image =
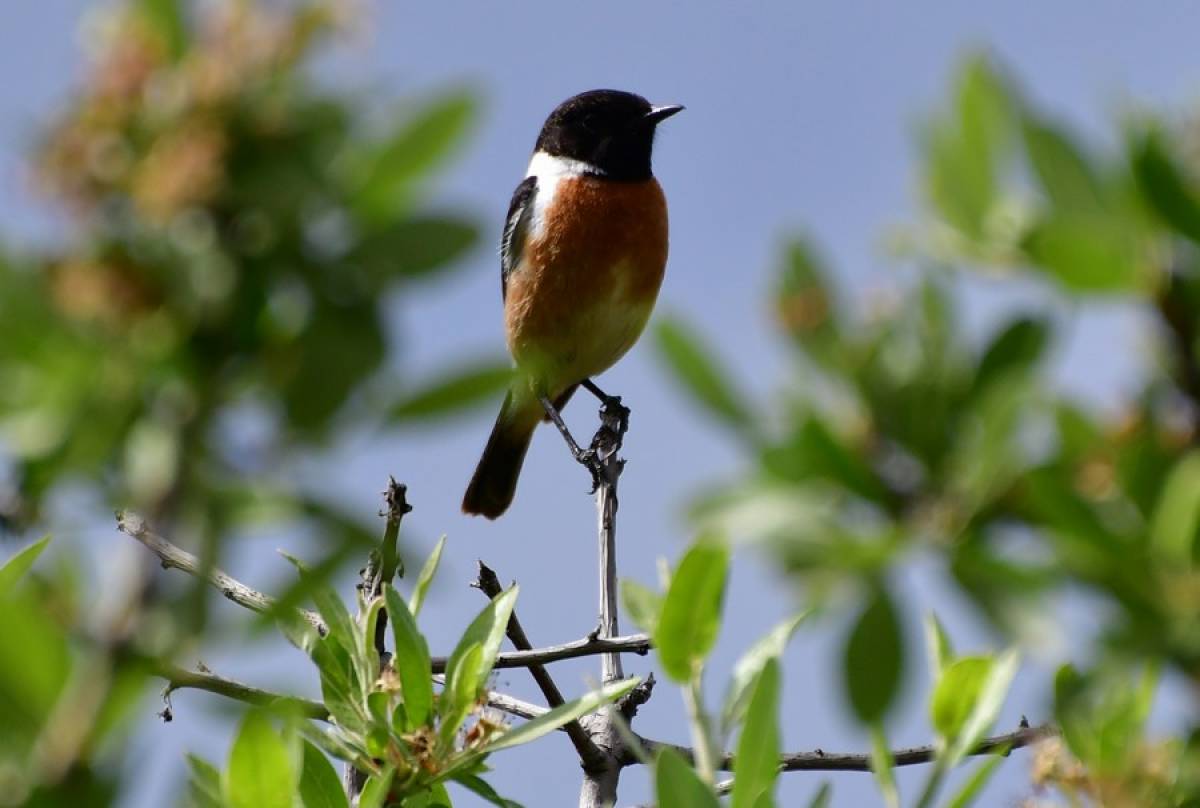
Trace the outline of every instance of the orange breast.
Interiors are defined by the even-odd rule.
[[[668,251],[667,211],[664,195],[656,179],[633,183],[615,182],[592,177],[562,179],[544,215],[540,232],[531,233],[519,264],[509,278],[505,315],[510,350],[522,369],[542,379],[552,392],[605,370],[634,344],[648,318],[663,277]]]

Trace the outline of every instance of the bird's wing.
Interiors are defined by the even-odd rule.
[[[513,193],[501,241],[501,284],[502,298],[506,297],[508,278],[519,262],[527,233],[537,186],[537,176],[528,176],[520,183]]]

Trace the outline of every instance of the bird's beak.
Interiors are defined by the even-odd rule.
[[[668,118],[685,109],[684,105],[664,105],[660,106],[655,106],[642,118],[643,122],[655,125]]]

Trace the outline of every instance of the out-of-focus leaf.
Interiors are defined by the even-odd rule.
[[[189,754],[187,756],[190,772],[187,789],[187,808],[226,808],[221,789],[221,777],[220,772],[215,766],[196,756]]]
[[[757,679],[764,665],[781,657],[788,642],[799,626],[808,617],[808,612],[803,612],[782,621],[747,650],[736,663],[731,675],[722,712],[721,727],[726,732],[742,721],[751,694],[750,687]]]
[[[1150,131],[1137,138],[1130,148],[1133,172],[1141,193],[1154,212],[1175,231],[1195,242],[1200,243],[1200,191],[1189,182],[1176,164],[1159,133]]]
[[[458,369],[441,375],[421,388],[406,394],[388,410],[388,419],[393,422],[419,422],[455,414],[490,401],[497,394],[508,388],[513,378],[513,370],[510,363],[495,362]]]
[[[297,782],[290,755],[284,742],[261,710],[253,709],[247,712],[233,744],[223,784],[226,801],[231,808],[293,808]]]
[[[655,791],[658,805],[664,808],[683,808],[720,808],[720,804],[711,787],[703,782],[694,769],[677,753],[670,749],[663,749],[659,754],[655,767]]]
[[[348,808],[348,802],[342,786],[341,779],[323,752],[306,740],[303,744],[303,766],[299,786],[299,792],[304,808]]]
[[[1013,103],[1003,80],[983,56],[974,56],[960,69],[953,116],[937,123],[928,135],[926,145],[926,184],[931,200],[948,222],[969,235],[982,235],[987,215],[996,197],[997,177],[1005,144],[1010,137]]]
[[[971,775],[951,798],[947,804],[947,808],[964,808],[976,804],[976,800],[982,790],[1002,763],[1006,760],[1006,756],[1001,754],[989,756],[979,763]]]
[[[731,808],[755,808],[763,796],[772,799],[774,785],[779,773],[779,728],[778,721],[780,670],[777,657],[771,656],[765,661],[755,682],[737,748]]]
[[[72,662],[67,640],[60,623],[51,617],[40,598],[21,587],[0,599],[0,659],[0,759],[22,760],[34,743],[63,692],[71,672]]]
[[[850,704],[859,720],[867,724],[874,724],[883,718],[899,691],[903,668],[904,647],[901,628],[891,598],[886,589],[880,584],[872,594],[871,600],[858,618],[845,647],[843,668]]]
[[[384,595],[394,640],[392,663],[400,679],[407,719],[412,729],[426,724],[432,710],[433,702],[430,656],[426,640],[420,633],[413,616],[398,593],[389,585],[384,585]]]
[[[953,650],[951,642],[936,614],[931,611],[926,614],[925,621],[925,639],[928,662],[931,673],[935,681],[941,676],[953,658]]]
[[[828,273],[807,241],[798,239],[790,242],[779,279],[775,299],[776,315],[787,334],[815,361],[830,371],[843,372],[838,363],[841,353],[838,303]]]
[[[1193,451],[1185,455],[1171,470],[1154,512],[1150,530],[1151,546],[1164,565],[1180,570],[1191,568],[1200,520],[1200,452]]]
[[[322,304],[315,309],[310,324],[288,348],[288,350],[272,360],[270,370],[279,377],[277,382],[282,388],[289,423],[299,431],[319,434],[330,427],[332,418],[355,387],[380,365],[387,348],[375,303],[356,302],[344,305]]]
[[[719,627],[730,552],[724,542],[710,537],[705,537],[697,541],[686,553],[672,577],[663,605],[655,636],[655,642],[665,672],[677,682],[690,682],[696,666],[706,657],[715,642]]]
[[[137,7],[147,21],[161,38],[171,58],[176,59],[182,56],[187,46],[187,27],[182,0],[138,0]]]
[[[51,537],[47,535],[12,555],[0,568],[0,597],[9,593],[32,566],[45,548]]]
[[[620,594],[625,611],[631,621],[642,630],[652,635],[656,632],[664,597],[635,581],[628,579],[623,579],[620,583]]]
[[[1011,373],[1026,371],[1038,363],[1044,355],[1050,336],[1049,324],[1045,320],[1026,317],[1019,317],[1008,323],[994,335],[984,351],[977,368],[973,387],[976,394],[985,390],[994,382],[1008,378]]]
[[[881,723],[874,723],[871,728],[871,762],[872,770],[884,801],[887,808],[900,808],[899,794],[894,776],[894,761]]]
[[[963,721],[945,755],[944,764],[947,769],[957,766],[983,738],[994,722],[1003,704],[1019,664],[1019,656],[1015,651],[1009,650],[999,655],[991,665],[980,686],[969,713]],[[971,686],[964,681],[964,688]],[[968,670],[967,679],[972,674]],[[954,670],[952,665],[948,672]]]
[[[1103,189],[1090,162],[1078,145],[1056,127],[1027,114],[1022,127],[1026,149],[1030,162],[1043,189],[1054,205],[1061,210],[1091,212],[1103,210],[1106,206]]]
[[[359,182],[353,195],[355,207],[364,218],[377,222],[395,214],[409,202],[414,183],[424,177],[458,147],[473,119],[478,105],[475,95],[467,90],[442,94],[408,118],[375,150],[369,152],[357,167]]]
[[[753,426],[749,408],[724,371],[692,330],[676,319],[659,318],[655,332],[658,351],[679,384],[690,394],[694,401],[719,420],[738,430],[751,430]]]
[[[480,750],[482,755],[528,743],[582,716],[596,711],[602,706],[618,699],[633,689],[640,682],[638,678],[634,677],[604,685],[598,689],[590,692],[579,698],[554,708],[539,716],[506,731]]]
[[[808,416],[800,422],[791,436],[781,443],[764,449],[761,458],[766,470],[785,479],[802,480],[814,477],[825,479],[842,486],[869,500],[882,503],[888,500],[889,495],[886,488],[860,454],[846,444],[842,437],[833,433],[826,422],[815,416]]]
[[[414,618],[418,616],[429,589],[439,566],[441,557],[446,543],[446,537],[444,534],[438,541],[422,568],[419,574],[410,599],[410,610]]]
[[[1137,238],[1115,218],[1063,213],[1050,215],[1034,225],[1024,239],[1023,247],[1033,263],[1049,272],[1052,277],[1069,291],[1098,293],[1124,293],[1137,291],[1146,283],[1147,277]]]
[[[832,785],[826,780],[817,790],[809,804],[808,808],[829,808],[831,804],[832,794]]]
[[[471,219],[450,214],[425,214],[412,216],[365,235],[349,253],[348,259],[350,263],[361,268],[373,286],[378,289],[393,279],[424,277],[448,268],[461,258],[479,241],[478,226]]]
[[[940,673],[930,702],[931,720],[935,731],[948,742],[955,740],[975,707],[984,686],[994,666],[994,659],[989,656],[971,656],[954,660]]]

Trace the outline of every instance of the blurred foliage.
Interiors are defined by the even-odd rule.
[[[194,8],[173,0],[137,0],[107,10],[92,27],[92,60],[82,86],[46,131],[35,156],[38,184],[67,213],[62,241],[39,254],[0,260],[0,438],[16,482],[3,516],[16,526],[35,520],[51,490],[69,478],[98,484],[107,501],[187,523],[199,533],[223,534],[242,516],[265,477],[291,451],[324,444],[345,423],[371,417],[357,393],[379,375],[388,348],[383,318],[388,293],[450,267],[477,239],[476,224],[458,213],[427,211],[421,200],[432,173],[453,153],[473,121],[476,103],[471,93],[451,92],[396,107],[384,128],[369,101],[320,87],[305,66],[351,13],[335,0],[262,5],[231,0]],[[218,427],[239,419],[254,422],[260,446],[233,446]],[[458,389],[417,401],[421,413],[455,407]],[[466,393],[497,375],[496,366],[475,366]],[[303,518],[321,520],[301,496],[290,506]]]
[[[62,518],[62,493],[85,491],[84,503],[135,509],[208,565],[223,557],[226,540],[251,526],[288,523],[320,537],[323,556],[280,600],[280,615],[306,600],[350,557],[360,562],[378,542],[374,527],[291,475],[297,461],[332,444],[346,427],[376,428],[457,411],[506,383],[507,363],[470,361],[430,382],[409,378],[391,357],[386,318],[399,294],[412,294],[424,280],[449,272],[478,240],[474,218],[426,204],[432,182],[474,125],[478,103],[472,92],[452,89],[398,102],[322,84],[314,78],[313,61],[354,27],[358,9],[344,0],[290,0],[286,2],[126,0],[89,11],[85,31],[89,58],[79,84],[41,131],[30,155],[35,187],[60,211],[49,239],[23,250],[0,248],[0,533],[11,536]],[[152,585],[140,570],[103,569],[128,590],[100,593],[98,577],[65,552],[24,577],[37,545],[0,572],[0,632],[0,804],[103,806],[120,794],[122,720],[146,692],[151,672],[205,635],[209,590],[198,581],[181,594]],[[270,732],[254,724],[253,745],[271,753]],[[286,771],[261,774],[308,780],[291,756]],[[457,692],[474,696],[472,678]]]
[[[1162,669],[1194,689],[1200,678],[1200,432],[1200,137],[1195,122],[1166,120],[1142,111],[1129,115],[1109,151],[1094,150],[1038,108],[987,58],[966,61],[949,104],[924,130],[922,168],[929,215],[896,243],[924,271],[897,297],[858,315],[831,281],[831,273],[812,246],[798,240],[786,251],[772,300],[773,314],[795,360],[776,405],[755,403],[698,338],[680,323],[662,321],[657,335],[663,361],[697,405],[736,436],[753,470],[698,497],[691,514],[701,531],[720,531],[768,550],[816,605],[859,603],[847,637],[843,676],[849,706],[862,722],[877,728],[893,706],[905,673],[906,621],[897,618],[895,578],[905,562],[930,556],[1000,634],[1019,646],[1069,634],[1083,673],[1066,667],[1057,684],[1044,683],[1063,738],[1038,754],[1035,782],[1080,803],[1111,806],[1191,805],[1200,802],[1200,759],[1190,737],[1200,729],[1200,717],[1190,708],[1175,710],[1176,737],[1154,741],[1144,727]],[[1114,407],[1073,400],[1048,378],[1047,363],[1066,323],[1052,312],[1061,300],[1079,310],[1118,299],[1146,313],[1157,355],[1144,371],[1142,390]],[[1046,302],[1015,312],[985,336],[962,316],[952,268],[1035,283]],[[985,701],[987,673],[1012,667],[1006,658],[965,657],[942,671],[933,696],[932,727],[952,745],[966,715]],[[1085,599],[1091,626],[1060,623],[1055,610],[1064,597]]]

